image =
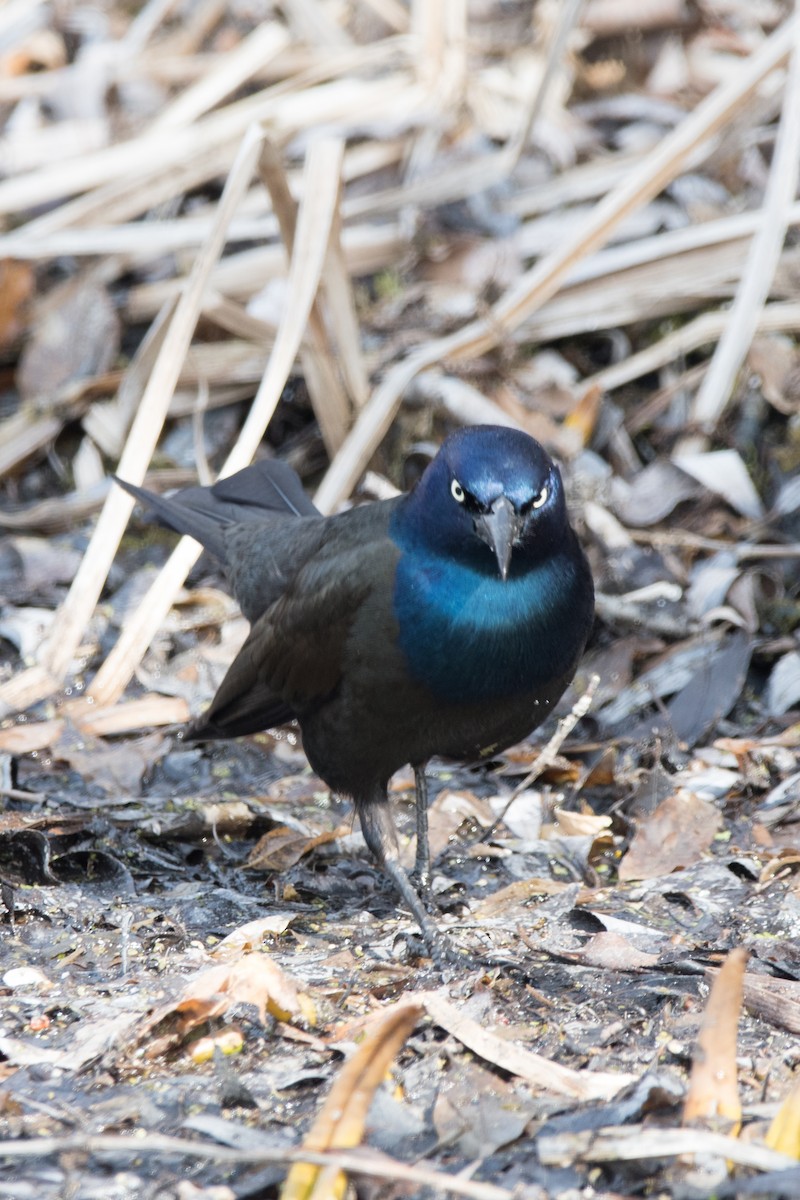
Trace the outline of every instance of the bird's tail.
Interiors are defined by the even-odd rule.
[[[115,477],[117,483],[154,512],[161,522],[179,533],[191,536],[222,562],[226,562],[227,531],[232,524],[261,520],[266,512],[288,512],[299,516],[317,515],[318,511],[304,491],[299,477],[288,465],[277,460],[263,460],[207,487],[196,486],[182,489],[167,498]]]

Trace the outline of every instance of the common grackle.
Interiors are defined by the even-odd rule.
[[[240,736],[298,720],[308,761],[329,787],[354,799],[367,845],[415,916],[433,953],[442,953],[442,938],[398,859],[396,834],[387,798],[388,778],[407,762],[414,767],[417,784],[418,871],[428,886],[427,816],[424,765],[434,755],[469,761],[493,754],[524,738],[545,719],[572,679],[593,621],[593,586],[589,566],[569,522],[560,473],[542,447],[524,432],[482,425],[450,434],[410,494],[324,517],[312,506],[296,474],[279,460],[262,461],[209,487],[189,487],[167,499],[118,481],[176,531],[191,535],[226,565],[234,594],[252,628],[205,714],[188,731],[193,739]]]

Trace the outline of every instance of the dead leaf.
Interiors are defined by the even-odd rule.
[[[696,483],[670,463],[662,460],[656,460],[637,474],[631,483],[619,478],[614,479],[612,487],[614,510],[624,524],[636,528],[646,528],[664,519],[683,501],[697,496],[700,489]]]
[[[780,716],[794,706],[800,701],[800,651],[791,651],[779,659],[772,669],[766,691],[766,706],[770,716]]]
[[[0,262],[0,347],[7,347],[19,337],[24,330],[26,317],[25,308],[34,292],[35,284],[35,275],[32,265],[27,262],[20,262],[3,258]]]
[[[682,869],[701,858],[706,849],[710,846],[721,823],[720,813],[713,805],[686,791],[682,790],[665,799],[639,826],[628,851],[620,863],[619,876],[621,881],[652,879]]]
[[[636,1078],[631,1075],[572,1070],[496,1035],[459,1011],[441,992],[425,994],[424,1001],[428,1013],[435,1022],[481,1058],[543,1090],[558,1095],[582,1099],[608,1099]]]
[[[800,356],[792,340],[783,334],[759,335],[753,339],[748,356],[748,363],[752,371],[759,376],[763,396],[776,410],[787,416],[797,411],[800,406]]]
[[[363,1042],[338,1075],[326,1101],[303,1141],[303,1148],[310,1151],[350,1148],[358,1145],[363,1136],[366,1119],[373,1096],[392,1062],[423,1014],[423,1009],[418,1003],[405,1001],[394,1006],[372,1025]],[[291,1168],[281,1191],[281,1200],[332,1200],[345,1194],[347,1186],[347,1177],[337,1169],[298,1163]]]
[[[71,726],[67,726],[57,742],[53,743],[53,752],[86,780],[90,780],[110,793],[138,795],[141,789],[142,779],[153,767],[157,754],[164,741],[164,736],[159,733],[152,733],[138,739],[115,743],[106,743],[86,733],[77,731]]]
[[[624,937],[614,932],[603,931],[591,937],[582,949],[569,955],[577,961],[593,966],[616,971],[631,971],[655,966],[659,961],[659,956],[639,950]]]
[[[474,1061],[451,1063],[440,1082],[432,1112],[432,1121],[441,1144],[458,1147],[459,1151],[471,1161],[485,1158],[517,1138],[534,1115],[535,1106],[532,1098],[521,1091],[519,1083],[515,1086]]]
[[[595,839],[606,835],[611,827],[612,821],[609,816],[577,812],[556,808],[553,813],[560,833],[566,836],[590,836]]]
[[[489,896],[472,909],[473,915],[478,922],[491,920],[496,917],[507,917],[519,908],[521,916],[527,905],[532,899],[560,894],[569,889],[570,885],[564,882],[542,877],[534,877],[529,879],[515,881]],[[591,889],[582,889],[575,901],[582,904],[590,902],[592,895]]]
[[[709,490],[721,496],[736,511],[754,520],[760,519],[764,513],[764,507],[739,452],[733,449],[675,455],[674,461],[676,466]]]
[[[25,346],[17,373],[17,384],[23,397],[51,408],[68,385],[101,374],[110,368],[118,353],[120,341],[120,325],[116,310],[105,288],[83,278],[69,282],[48,296],[47,310],[35,324],[32,338]]]
[[[331,830],[327,830],[314,834],[301,831],[283,825],[271,830],[260,838],[246,860],[245,867],[250,870],[284,872],[290,869],[305,855],[317,847],[335,841],[351,832],[350,826],[342,824]]]
[[[800,1080],[797,1080],[789,1094],[782,1103],[770,1126],[765,1138],[766,1144],[772,1149],[800,1160]]]
[[[169,1002],[148,1016],[138,1033],[138,1041],[151,1038],[147,1057],[156,1057],[179,1043],[197,1026],[215,1017],[222,1016],[236,1004],[251,1004],[256,1008],[261,1022],[265,1024],[267,1012],[282,1022],[300,1018],[312,1024],[315,1019],[314,1006],[309,996],[299,990],[297,983],[263,952],[243,954],[231,962],[225,962],[202,971],[187,983],[178,999]]]
[[[738,1023],[742,1007],[744,975],[748,956],[744,949],[736,948],[730,952],[724,964],[716,974],[704,1013],[695,1048],[689,1086],[684,1105],[682,1123],[719,1124],[720,1118],[726,1124],[732,1122],[737,1126],[741,1119],[741,1106],[738,1093],[736,1056]]]
[[[285,931],[298,914],[289,912],[277,912],[242,925],[224,938],[211,953],[214,959],[226,959],[259,949],[267,935],[279,935]]]

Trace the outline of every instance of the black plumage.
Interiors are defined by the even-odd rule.
[[[411,762],[418,781],[418,867],[426,884],[424,764],[433,755],[470,761],[498,751],[525,737],[546,717],[571,680],[593,623],[593,587],[588,565],[568,519],[559,472],[540,445],[520,431],[483,426],[453,433],[409,495],[354,508],[329,518],[319,515],[292,470],[278,461],[262,461],[208,488],[187,488],[167,499],[118,481],[174,529],[197,539],[225,564],[234,594],[252,629],[205,714],[188,731],[196,739],[240,736],[298,719],[310,764],[331,788],[354,799],[367,843],[414,913],[432,949],[442,949],[436,928],[397,858],[396,838],[387,798],[388,779],[399,767]]]

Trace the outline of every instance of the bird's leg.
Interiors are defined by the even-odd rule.
[[[420,891],[425,895],[430,892],[432,874],[428,825],[428,788],[424,765],[414,767],[415,787],[416,845],[415,865],[412,877]]]
[[[459,956],[428,914],[420,897],[399,860],[395,829],[388,801],[382,797],[357,804],[363,836],[370,851],[378,864],[390,878],[400,896],[411,911],[420,928],[427,947],[435,961],[439,964],[461,960]]]

